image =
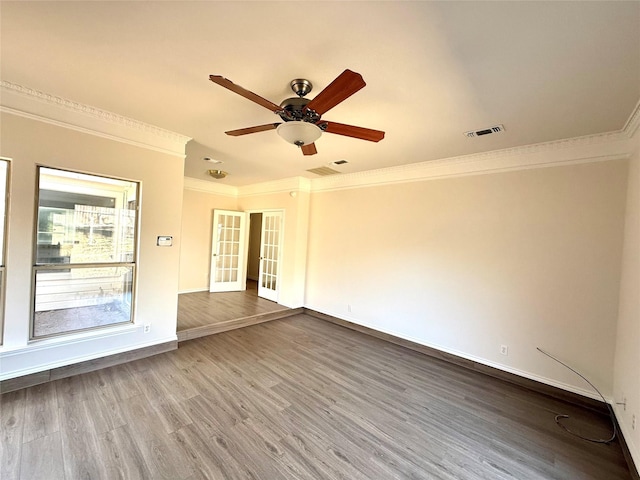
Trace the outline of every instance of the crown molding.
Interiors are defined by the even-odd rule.
[[[0,80],[0,111],[28,118],[121,142],[185,158],[185,144],[192,138],[104,110],[3,80]]]
[[[184,189],[201,192],[237,198],[238,192],[238,187],[216,183],[191,177],[184,177]]]
[[[377,186],[462,176],[496,173],[537,168],[615,160],[629,158],[631,150],[629,136],[624,130],[620,131],[567,139],[470,155],[455,157],[347,174],[327,176],[314,179],[296,177],[235,187],[227,186],[193,178],[185,177],[185,188],[215,194],[242,197],[281,193],[288,193],[295,191],[308,193]]]
[[[633,137],[637,132],[640,125],[640,100],[639,100],[629,117],[622,130],[629,138]]]
[[[495,173],[536,168],[628,158],[630,154],[630,146],[629,137],[621,131],[555,141],[481,153],[435,160],[355,173],[322,177],[311,180],[311,192],[318,192],[383,185],[452,177]]]
[[[265,182],[237,187],[213,182],[192,177],[184,177],[184,188],[189,190],[232,197],[241,197],[294,192],[305,192],[310,193],[311,189],[311,180],[301,177],[293,177],[275,181]]]
[[[311,180],[303,177],[291,177],[284,179],[254,184],[238,187],[238,195],[243,197],[248,196],[282,193],[299,192],[304,192],[309,193],[311,190]]]

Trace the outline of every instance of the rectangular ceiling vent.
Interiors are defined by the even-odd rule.
[[[494,126],[483,129],[466,132],[463,134],[469,138],[473,138],[482,136],[495,133],[500,133],[505,131],[504,125],[500,124]]]
[[[320,176],[324,176],[337,174],[341,173],[329,167],[323,166],[324,167],[319,167],[306,170],[308,171],[308,172],[316,174]]]

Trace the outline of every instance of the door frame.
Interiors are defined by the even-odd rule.
[[[277,303],[281,295],[282,275],[282,259],[284,258],[285,246],[284,236],[286,219],[286,208],[268,208],[266,209],[256,209],[242,210],[247,214],[247,218],[250,219],[250,215],[257,213],[263,214],[268,213],[281,213],[282,222],[281,223],[279,242],[279,256],[276,275],[277,281],[277,293],[276,300],[268,299]],[[248,226],[246,234],[247,248],[247,257],[245,261],[246,268],[248,268],[249,259],[248,258],[248,241],[250,234],[250,221],[246,221]],[[259,252],[262,252],[263,242],[262,234],[260,240]],[[259,290],[259,283],[261,279],[259,277],[258,282],[258,292]],[[245,287],[246,285],[246,271],[245,273]]]
[[[247,212],[238,210],[218,209],[214,209],[212,213],[212,228],[211,250],[210,252],[211,258],[209,288],[209,292],[214,293],[233,291],[241,291],[246,290],[246,282],[248,247],[248,216]],[[240,220],[239,238],[238,241],[239,249],[237,273],[239,278],[233,282],[225,283],[215,281],[215,264],[218,253],[217,249],[218,243],[218,239],[216,231],[216,214],[237,216]]]

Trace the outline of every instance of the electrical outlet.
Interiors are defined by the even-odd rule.
[[[143,331],[146,335],[146,333],[150,333],[151,329],[151,324],[144,324]]]
[[[348,304],[347,306],[347,310],[350,314],[352,312],[352,308],[350,304]]]
[[[500,348],[500,353],[505,356],[508,355],[508,346],[506,345],[501,345]]]
[[[636,415],[634,414],[632,415],[632,419],[631,423],[632,429],[634,429],[635,431],[636,425]]]

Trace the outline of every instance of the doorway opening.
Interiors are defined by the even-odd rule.
[[[246,283],[246,290],[256,297],[258,294],[258,287],[260,263],[260,253],[262,226],[263,217],[262,212],[258,212],[254,213],[250,213],[249,230],[249,235]]]
[[[283,228],[284,212],[280,210],[270,210],[249,212],[222,210],[214,210],[212,234],[210,285],[209,293],[246,291],[248,275],[257,280],[257,296],[278,303],[280,284],[281,245]],[[255,224],[250,228],[251,220]],[[251,243],[251,254],[248,250]]]
[[[280,284],[280,258],[284,211],[262,211],[246,212],[214,210],[213,222],[211,284],[209,291],[180,294],[178,304],[177,340],[182,341],[250,325],[290,315],[292,310],[277,303]]]

